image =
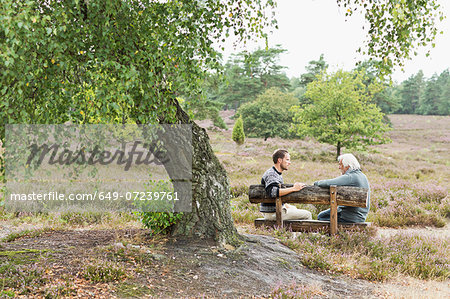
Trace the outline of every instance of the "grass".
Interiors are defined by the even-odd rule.
[[[109,246],[101,247],[96,250],[105,256],[108,261],[115,262],[127,262],[136,263],[140,265],[151,265],[153,262],[153,256],[151,252],[145,247],[131,247],[129,246],[125,247]]]
[[[116,289],[117,295],[121,298],[138,298],[150,295],[155,295],[153,291],[149,288],[146,286],[138,284],[132,282],[124,281],[118,285]]]
[[[0,207],[0,224],[2,220],[9,225],[18,227],[23,226],[43,227],[48,230],[50,227],[55,230],[60,229],[69,229],[75,227],[95,226],[98,228],[119,228],[124,226],[128,227],[131,225],[136,226],[140,226],[139,218],[137,215],[129,213],[121,213],[107,212],[103,213],[91,211],[81,212],[76,212],[48,213],[33,213],[29,212],[25,213],[13,213],[7,212]],[[27,230],[30,231],[38,231],[36,230]]]
[[[31,230],[23,230],[18,232],[14,232],[9,234],[5,237],[1,239],[0,240],[2,242],[12,242],[18,239],[25,238],[32,238],[37,237],[47,232],[51,231],[55,230],[54,229],[50,227],[46,227],[46,228]]]

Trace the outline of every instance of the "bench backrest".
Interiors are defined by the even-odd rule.
[[[308,186],[300,190],[281,197],[282,203],[293,203],[316,204],[323,204],[325,205],[330,204],[330,192],[329,188],[323,188],[315,186]],[[338,205],[357,207],[366,207],[368,198],[368,189],[356,187],[344,186],[337,186],[336,200]],[[249,188],[249,201],[252,203],[275,203],[276,199],[269,198],[265,191],[264,185],[251,185]],[[284,188],[294,186],[291,184],[285,184],[280,187]]]

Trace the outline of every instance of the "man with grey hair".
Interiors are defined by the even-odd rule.
[[[369,189],[368,196],[368,203],[367,208],[343,206],[338,206],[338,222],[354,223],[365,222],[370,206],[370,186],[367,177],[361,172],[360,165],[355,156],[351,154],[344,154],[338,157],[339,167],[342,175],[333,179],[323,180],[314,182],[314,185],[321,187],[330,187],[331,185],[344,186],[351,186],[365,188]],[[320,212],[318,216],[318,220],[326,221],[330,221],[330,209]]]

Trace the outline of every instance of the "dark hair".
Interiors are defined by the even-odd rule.
[[[272,158],[275,165],[280,157],[282,160],[288,152],[288,151],[283,149],[279,149],[277,150],[273,153]]]

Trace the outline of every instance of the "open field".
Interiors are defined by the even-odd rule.
[[[148,230],[143,230],[136,216],[127,214],[23,214],[18,216],[0,212],[0,297],[47,298],[79,297],[108,298],[160,297],[211,298],[272,298],[283,295],[304,298],[356,297],[361,298],[448,298],[450,273],[449,190],[450,184],[450,117],[394,115],[390,117],[395,129],[391,133],[392,143],[372,148],[375,152],[355,153],[370,181],[372,190],[371,209],[368,221],[374,222],[374,228],[366,232],[351,232],[332,237],[321,234],[303,234],[281,231],[254,229],[253,220],[259,216],[256,205],[249,204],[247,194],[249,184],[259,184],[262,173],[272,165],[270,156],[275,149],[283,147],[291,152],[292,166],[284,175],[285,183],[299,181],[312,184],[315,180],[339,176],[333,146],[319,144],[311,140],[247,139],[244,145],[238,147],[231,139],[232,119],[225,117],[231,130],[223,131],[213,129],[208,131],[214,151],[228,172],[232,193],[232,212],[238,231],[246,236],[247,242],[239,248],[221,248],[207,242],[150,236]],[[321,207],[305,205],[316,216]],[[201,122],[201,126],[208,127],[208,122]]]

